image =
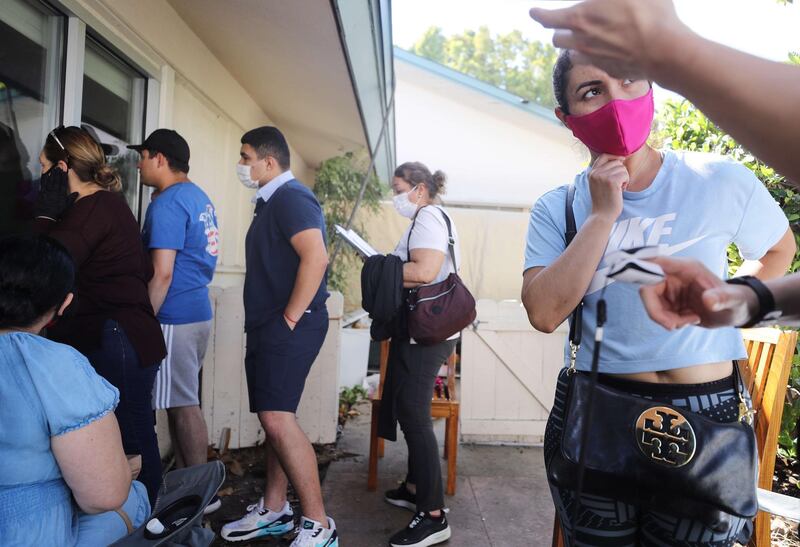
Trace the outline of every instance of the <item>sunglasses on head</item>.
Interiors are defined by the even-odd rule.
[[[65,163],[69,164],[69,158],[70,156],[65,147],[58,137],[57,138],[56,132],[64,129],[63,124],[49,132],[49,136],[54,140],[64,153],[66,157]]]

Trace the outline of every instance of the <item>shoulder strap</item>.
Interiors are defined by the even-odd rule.
[[[455,254],[454,250],[455,240],[453,236],[451,222],[447,214],[437,207],[444,218],[448,231],[448,249],[455,271],[459,271],[456,262]],[[407,242],[407,261],[410,261],[410,240],[417,217],[424,207],[422,207],[417,212],[414,217],[411,228],[408,235]]]
[[[453,236],[451,222],[447,214],[441,209],[437,207],[440,212],[444,218],[448,231],[448,248],[449,252],[454,268],[457,273],[458,267],[456,263],[455,252],[454,253],[455,240]]]
[[[570,184],[567,189],[567,195],[565,207],[565,217],[566,221],[565,242],[568,247],[577,233],[577,230],[573,206],[576,188],[574,184]],[[580,345],[582,336],[582,318],[583,300],[581,300],[572,313],[570,322],[569,339],[572,345],[576,347]]]
[[[576,188],[574,184],[568,185],[565,211],[566,227],[565,237],[567,246],[571,243],[577,233],[576,223],[575,219],[573,206]]]
[[[418,215],[421,210],[421,207],[415,214],[413,219],[412,224],[409,230],[407,240],[407,257],[406,262],[410,262],[410,240],[416,221]]]

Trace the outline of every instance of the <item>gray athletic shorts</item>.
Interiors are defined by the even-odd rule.
[[[161,326],[167,349],[167,355],[161,363],[153,388],[153,409],[161,409],[199,405],[199,381],[202,364],[206,351],[211,329],[211,320],[186,324],[162,324]]]

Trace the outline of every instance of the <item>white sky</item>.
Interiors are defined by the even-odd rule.
[[[800,4],[783,6],[774,0],[674,0],[679,16],[690,27],[703,36],[747,52],[774,60],[785,61],[789,51],[800,51]],[[543,28],[528,16],[529,7],[557,8],[570,5],[575,2],[549,0],[393,0],[393,38],[395,45],[409,49],[431,25],[442,26],[445,36],[486,25],[492,34],[504,33],[519,29],[527,38],[551,42],[553,32]],[[663,100],[675,94],[658,89],[656,93],[656,100]]]
[[[789,51],[800,50],[800,5],[783,6],[772,0],[675,0],[676,7],[682,20],[697,32],[706,37],[763,57],[784,61]],[[574,3],[554,0],[545,1],[519,0],[394,0],[392,12],[394,44],[407,49],[433,24],[442,27],[446,35],[486,25],[493,34],[519,29],[528,38],[550,41],[553,33],[543,28],[526,14],[530,7],[561,7]]]

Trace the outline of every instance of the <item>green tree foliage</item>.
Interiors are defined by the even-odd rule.
[[[361,185],[369,162],[364,156],[349,152],[342,155],[328,159],[321,164],[317,173],[313,190],[322,207],[326,225],[326,235],[329,251],[332,252],[335,235],[334,224],[345,225],[357,200]],[[358,262],[356,254],[345,244],[340,244],[335,263],[330,265],[328,282],[331,289],[339,291],[345,291],[347,277]],[[374,172],[370,174],[360,208],[377,213],[384,190]],[[356,218],[353,228],[364,236],[363,226]]]
[[[658,119],[658,129],[654,140],[674,149],[688,150],[714,153],[728,156],[745,165],[763,182],[786,214],[797,241],[800,230],[800,193],[779,174],[751,154],[720,129],[688,101],[667,101],[660,111]],[[800,420],[800,357],[795,353],[789,384],[789,392],[783,415],[782,427],[779,438],[779,454],[786,459],[796,459],[797,455],[798,420]],[[732,272],[738,267],[742,260],[735,247],[731,246],[728,251]],[[795,257],[790,269],[792,272],[800,271],[800,251]]]
[[[427,58],[548,108],[555,106],[552,88],[552,69],[558,54],[552,45],[535,40],[531,41],[523,37],[520,31],[513,31],[506,34],[491,35],[487,27],[483,26],[476,30],[469,30],[446,37],[440,27],[430,27],[410,50],[417,55]]]

